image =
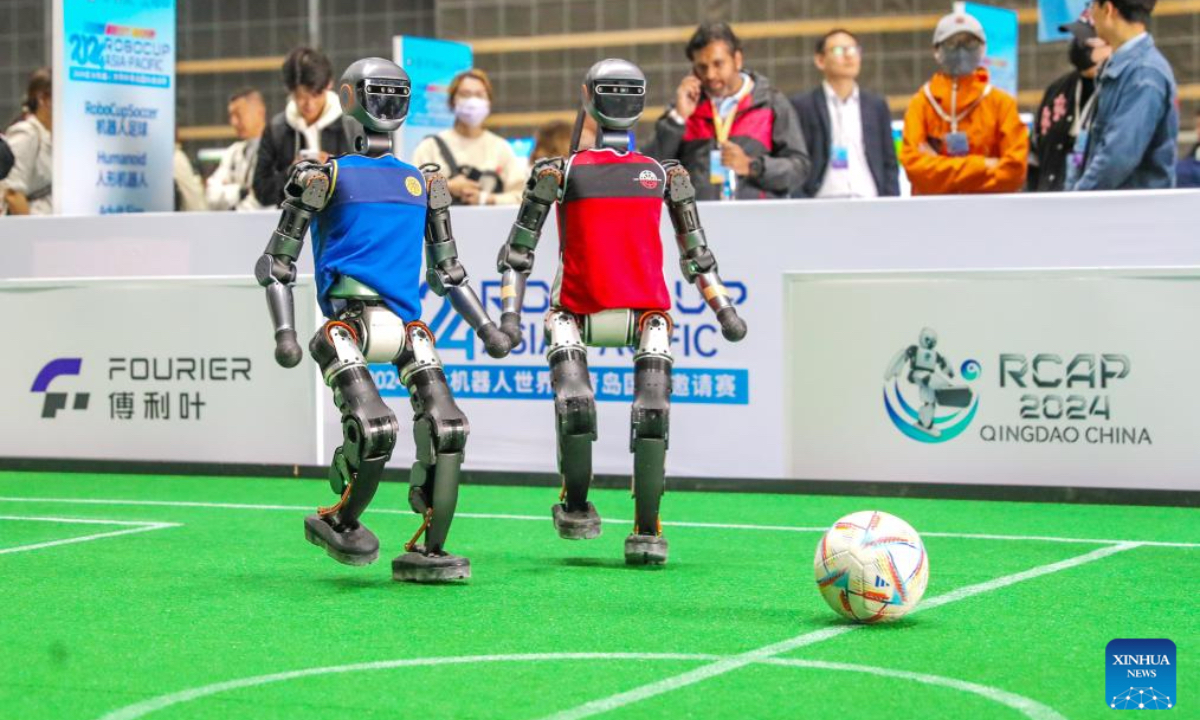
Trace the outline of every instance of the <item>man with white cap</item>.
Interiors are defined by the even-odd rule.
[[[900,159],[909,177],[915,195],[1016,192],[1024,185],[1029,142],[1027,130],[1020,120],[1015,98],[989,84],[989,72],[982,66],[987,38],[979,21],[965,12],[956,11],[942,18],[935,29],[933,43],[939,70],[911,100],[906,115]]]

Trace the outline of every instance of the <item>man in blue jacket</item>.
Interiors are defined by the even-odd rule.
[[[1177,137],[1179,128],[1176,82],[1170,65],[1156,47],[1146,27],[1157,0],[1096,0],[1091,7],[1097,34],[1113,48],[1113,54],[1101,70],[1095,99],[1084,115],[1084,126],[1068,164],[1068,186],[1077,191],[1093,190],[1169,188],[1174,186]]]
[[[812,169],[803,185],[793,191],[793,198],[829,198],[899,196],[898,166],[888,103],[882,96],[860,89],[856,81],[861,69],[862,49],[856,36],[845,30],[837,29],[829,32],[818,41],[814,61],[826,79],[818,88],[792,97],[812,161]]]

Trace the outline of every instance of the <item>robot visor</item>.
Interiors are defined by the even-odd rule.
[[[395,84],[387,82],[369,80],[363,83],[362,105],[367,114],[378,120],[385,121],[392,121],[403,120],[408,112],[410,101],[410,87],[405,84]]]
[[[617,119],[626,118],[635,118],[641,115],[644,109],[645,95],[645,86],[641,84],[630,84],[614,82],[596,83],[593,99],[593,105],[600,114],[606,117]]]

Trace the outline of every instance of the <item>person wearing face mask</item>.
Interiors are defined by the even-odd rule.
[[[1111,54],[1111,47],[1096,35],[1089,6],[1076,21],[1061,26],[1060,30],[1072,34],[1068,55],[1074,69],[1053,82],[1048,88],[1034,117],[1028,175],[1026,190],[1039,192],[1057,192],[1065,189],[1068,160],[1081,130],[1085,113],[1095,102],[1095,80],[1100,66]]]
[[[968,14],[956,12],[943,17],[936,27],[933,43],[939,70],[911,100],[905,118],[900,160],[911,182],[914,195],[1017,192],[1024,186],[1029,145],[1028,132],[1020,120],[1015,98],[989,84],[989,72],[982,66],[986,45],[986,36],[980,22]]]
[[[493,96],[493,87],[486,73],[479,69],[471,69],[456,75],[449,88],[449,105],[455,116],[453,127],[424,139],[414,150],[412,161],[417,167],[429,163],[438,164],[448,179],[448,188],[456,204],[475,205],[503,205],[520,203],[528,173],[527,164],[516,155],[507,141],[482,126],[490,113]]]

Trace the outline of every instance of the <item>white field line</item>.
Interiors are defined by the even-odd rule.
[[[807,633],[715,662],[690,671],[550,715],[544,720],[579,720],[611,711],[709,679],[799,648],[809,646],[860,629],[864,625],[844,625]],[[1017,583],[1074,568],[1112,555],[1139,547],[1142,543],[1130,542],[1104,547],[1082,555],[958,589],[922,602],[913,612],[928,610],[997,590]]]
[[[709,662],[722,660],[722,656],[706,654],[603,653],[540,653],[526,654],[420,658],[372,662],[306,669],[232,680],[155,697],[108,713],[100,720],[134,720],[169,707],[225,692],[315,676],[388,670],[399,668],[510,662],[619,661],[686,661]],[[788,667],[862,673],[905,680],[967,692],[1015,709],[1031,720],[1066,720],[1059,713],[1031,699],[996,688],[946,677],[871,666],[793,659],[770,658],[756,661],[765,664]]]
[[[181,526],[177,523],[140,521],[128,521],[86,518],[38,517],[14,516],[2,515],[0,521],[27,521],[90,525],[122,526],[126,529],[111,531],[76,537],[4,548],[0,548],[0,555],[24,552],[115,537]]]
[[[0,502],[124,506],[169,507],[270,511],[315,511],[315,505],[249,504],[193,501],[168,501],[121,499],[15,497],[0,497]],[[941,532],[920,532],[921,537],[933,537],[1006,541],[1053,542],[1075,544],[1118,545],[1130,543],[1151,547],[1200,548],[1200,543],[1146,541],[1121,539],[1077,538],[1068,537]],[[825,533],[829,527],[819,527],[674,521],[664,521],[663,526],[670,527],[778,532]],[[458,512],[455,518],[546,522],[550,516],[509,514]],[[414,515],[410,510],[371,508],[367,512],[371,514]],[[606,518],[606,522],[632,524],[632,520]]]

